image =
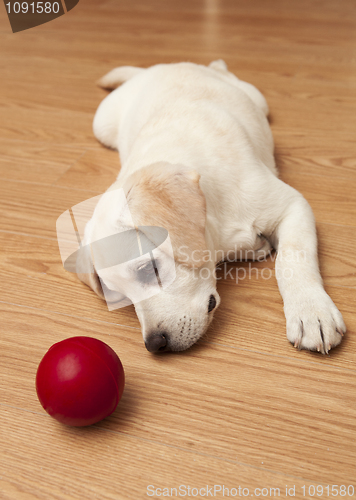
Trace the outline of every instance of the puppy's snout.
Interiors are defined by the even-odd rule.
[[[145,344],[147,350],[152,353],[165,351],[168,350],[167,334],[165,333],[153,333],[146,339]]]

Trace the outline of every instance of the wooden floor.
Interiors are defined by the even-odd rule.
[[[332,485],[337,485],[338,498],[347,498],[341,485],[356,487],[356,115],[356,3],[352,0],[178,0],[81,0],[73,10],[56,21],[13,35],[3,8],[0,21],[0,299],[1,321],[0,350],[0,500],[98,500],[141,499],[181,493],[194,498],[233,496],[259,496],[284,498],[295,486],[295,498],[332,498]],[[105,92],[95,86],[95,80],[117,65],[142,65],[187,60],[204,64],[222,57],[237,76],[257,86],[268,100],[281,178],[302,192],[314,209],[320,241],[320,263],[327,291],[342,312],[349,331],[341,346],[327,356],[295,350],[286,340],[282,303],[274,276],[267,279],[274,263],[260,263],[250,279],[220,281],[221,305],[207,336],[188,352],[155,356],[146,351],[133,307],[110,312],[99,298],[62,267],[56,239],[55,221],[68,208],[101,192],[114,180],[119,166],[117,154],[98,145],[91,131],[93,115]],[[74,335],[91,335],[108,343],[119,355],[126,370],[126,391],[115,414],[91,428],[67,428],[46,415],[36,397],[34,380],[38,363],[51,344]]]

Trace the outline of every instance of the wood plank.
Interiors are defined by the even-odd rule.
[[[0,111],[2,118],[0,125],[0,137],[10,140],[16,140],[31,141],[69,145],[74,144],[79,147],[96,147],[96,141],[93,136],[91,128],[92,124],[92,113],[78,112],[57,109],[44,105],[40,106],[36,104],[21,102],[12,102],[0,101]],[[21,127],[18,127],[18,123],[21,123]]]
[[[256,489],[267,488],[267,492],[284,495],[286,486],[296,489],[295,499],[303,498],[303,485],[313,488],[313,482],[253,467],[233,461],[226,461],[177,447],[165,446],[149,438],[139,439],[122,433],[119,427],[108,432],[105,428],[96,426],[83,429],[70,428],[57,424],[49,417],[0,405],[0,416],[3,428],[9,432],[0,434],[0,445],[4,452],[0,459],[2,474],[0,481],[0,491],[4,500],[36,500],[49,498],[59,500],[93,500],[144,499],[155,490],[161,496],[165,491],[174,494],[182,484],[181,493],[190,491],[194,496],[197,487],[205,497],[207,485],[212,493],[216,484],[216,497],[220,497],[218,487],[223,484],[228,492],[235,493],[234,488],[249,489],[253,495]]]
[[[227,280],[219,282],[218,289],[221,299],[221,304],[214,316],[214,320],[207,333],[201,342],[215,343],[253,352],[268,353],[303,361],[308,361],[325,365],[344,367],[354,369],[356,360],[355,353],[355,342],[356,322],[354,312],[356,305],[356,289],[352,288],[332,286],[326,286],[326,290],[342,314],[348,330],[340,346],[331,350],[328,356],[321,356],[317,353],[308,351],[297,351],[288,341],[286,335],[286,323],[283,308],[283,302],[274,278],[267,281],[240,281],[238,284]]]
[[[304,156],[290,147],[290,154],[285,154],[278,152],[276,154],[276,161],[279,171],[283,177],[284,173],[290,173],[297,172],[304,175],[312,173],[318,175],[323,175],[338,178],[340,177],[347,178],[352,182],[356,182],[356,161],[354,155],[346,156],[344,152],[338,154],[337,148],[329,153],[321,152]],[[318,148],[318,145],[313,146]]]
[[[356,454],[356,446],[349,434],[355,432],[355,407],[352,403],[355,397],[356,371],[245,351],[237,351],[226,346],[211,345],[208,349],[199,345],[184,353],[155,356],[142,349],[138,339],[123,327],[118,333],[112,325],[105,325],[99,335],[94,324],[84,320],[57,316],[41,311],[15,308],[16,312],[9,306],[6,314],[3,307],[3,322],[2,349],[7,355],[0,360],[2,376],[1,399],[3,404],[41,413],[34,389],[34,378],[38,362],[51,344],[72,335],[92,335],[110,344],[119,355],[126,370],[127,381],[125,395],[119,408],[112,416],[98,424],[100,428],[198,453],[238,462],[269,471],[277,470],[283,474],[330,484],[351,481]],[[58,440],[57,423],[48,423],[53,438]],[[14,454],[14,447],[8,447],[8,455]],[[80,431],[70,430],[76,437]],[[170,380],[169,385],[161,380]],[[16,431],[11,434],[13,440]]]
[[[282,180],[296,189],[301,192],[310,204],[312,208],[317,222],[355,226],[356,224],[356,207],[355,186],[346,178],[333,178],[332,182],[325,176],[311,174],[307,175],[303,175],[296,172],[284,172],[281,176]]]
[[[33,183],[29,184],[3,179],[0,185],[0,212],[1,216],[0,225],[0,230],[14,232],[25,233],[42,237],[56,239],[56,221],[59,216],[71,207],[77,204],[101,193],[97,191],[54,187],[38,183]]]
[[[21,236],[14,234],[0,232],[0,266],[2,278],[0,282],[0,293],[2,300],[7,302],[21,304],[31,307],[54,311],[64,314],[79,317],[85,317],[102,322],[106,322],[127,325],[140,331],[140,326],[132,305],[115,311],[109,311],[105,302],[101,299],[87,286],[80,282],[76,275],[66,271],[63,267],[56,240],[51,240],[40,238]],[[35,288],[36,293],[32,293]]]
[[[91,60],[85,59],[77,61],[74,68],[70,80],[67,73],[68,59],[61,57],[34,57],[24,62],[22,55],[14,49],[18,46],[16,41],[10,45],[9,49],[12,54],[11,58],[6,53],[0,53],[0,63],[4,68],[4,79],[0,82],[1,98],[4,103],[9,101],[23,105],[27,104],[36,105],[34,112],[40,111],[44,104],[48,110],[48,120],[51,121],[51,107],[57,111],[70,110],[77,113],[86,113],[93,115],[98,104],[106,93],[96,85],[96,79],[101,75],[97,73],[102,65],[102,72],[106,71],[104,64],[93,67]],[[71,122],[71,127],[75,128],[75,122]],[[63,138],[59,138],[59,142],[63,142]],[[45,103],[43,98],[44,94],[46,96]]]
[[[56,186],[60,186],[73,188],[77,187],[81,189],[95,190],[103,192],[115,181],[120,170],[120,162],[118,152],[106,149],[104,146],[97,149],[90,149],[53,184]]]
[[[353,226],[340,226],[324,224],[317,224],[320,269],[325,284],[332,284],[340,286],[347,286],[356,288],[356,269],[353,257],[353,250],[356,244],[356,238]]]
[[[80,158],[85,151],[79,148],[67,148],[50,145],[33,143],[18,141],[11,141],[0,139],[0,179],[16,180],[23,182],[27,182],[44,183],[49,184],[54,182],[58,179]]]

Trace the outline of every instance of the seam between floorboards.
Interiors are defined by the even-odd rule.
[[[11,179],[0,177],[0,181],[1,180],[14,183],[36,185],[40,187],[52,187],[56,188],[63,189],[78,191],[83,191],[91,193],[101,194],[105,191],[97,191],[67,186],[55,185],[48,183],[42,183],[34,181],[23,180],[17,179]]]
[[[64,143],[45,141],[34,141],[23,139],[9,138],[0,136],[0,141],[12,142],[17,143],[27,143],[33,145],[45,145],[49,147],[53,147],[73,149],[81,149],[86,148],[95,150],[103,148],[108,149],[102,145],[97,141],[97,146],[88,146],[87,144],[81,143],[76,144],[74,143]]]
[[[330,179],[330,181],[334,180],[335,181],[340,180],[351,181],[355,181],[354,176],[346,177],[340,175],[334,176],[329,176],[324,174],[320,174],[311,172],[305,172],[301,173],[291,169],[287,171],[283,168],[282,171],[278,170],[278,165],[277,168],[279,175],[280,180],[289,185],[291,184],[282,178],[285,173],[286,177],[288,175],[296,174],[298,177],[302,177],[306,176],[310,177],[314,176],[323,178],[324,179]]]
[[[128,325],[119,323],[111,322],[106,321],[88,317],[84,316],[78,316],[70,314],[52,310],[21,304],[0,300],[0,304],[4,304],[11,305],[17,307],[29,308],[30,309],[63,316],[76,319],[100,323],[108,325],[117,326],[134,329],[140,331],[141,331],[141,328]]]
[[[12,231],[3,229],[0,229],[0,233],[17,235],[22,236],[28,237],[39,238],[44,239],[50,241],[58,241],[57,238],[53,238],[48,236],[44,236],[32,234],[24,233],[16,231]]]
[[[61,186],[56,186],[56,183],[75,165],[79,162],[81,158],[85,155],[88,150],[86,149],[84,149],[80,155],[74,160],[73,161],[63,173],[59,175],[59,177],[50,185],[53,187],[59,187]]]
[[[331,364],[299,358],[290,357],[282,354],[277,354],[239,347],[221,343],[201,340],[200,342],[211,345],[215,345],[232,349],[240,351],[248,352],[262,355],[271,356],[271,357],[284,359],[289,361],[293,361],[306,363],[319,366],[326,366],[332,368],[349,372],[354,373],[356,372],[356,369],[349,368]]]

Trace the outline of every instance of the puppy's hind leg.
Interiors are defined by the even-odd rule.
[[[269,112],[268,104],[266,100],[259,90],[251,84],[243,81],[237,78],[234,74],[229,72],[227,65],[222,59],[210,62],[209,67],[218,72],[222,74],[227,78],[230,83],[238,87],[246,93],[249,97],[258,107],[262,109],[265,115],[268,116]]]
[[[116,68],[112,70],[101,78],[97,83],[100,87],[111,90],[115,89],[128,80],[140,73],[146,70],[142,68],[135,67],[129,66],[122,66]]]
[[[118,149],[118,140],[119,126],[121,102],[121,88],[109,94],[100,104],[96,112],[93,122],[93,131],[96,138],[104,145],[112,149]]]
[[[114,90],[100,104],[95,115],[93,123],[93,128],[94,134],[99,141],[106,146],[113,149],[118,149],[118,138],[120,118],[124,106],[127,99],[126,90],[125,86],[117,88],[123,83],[144,71],[145,69],[128,66],[123,66],[114,69],[100,79],[98,83],[101,87]]]

